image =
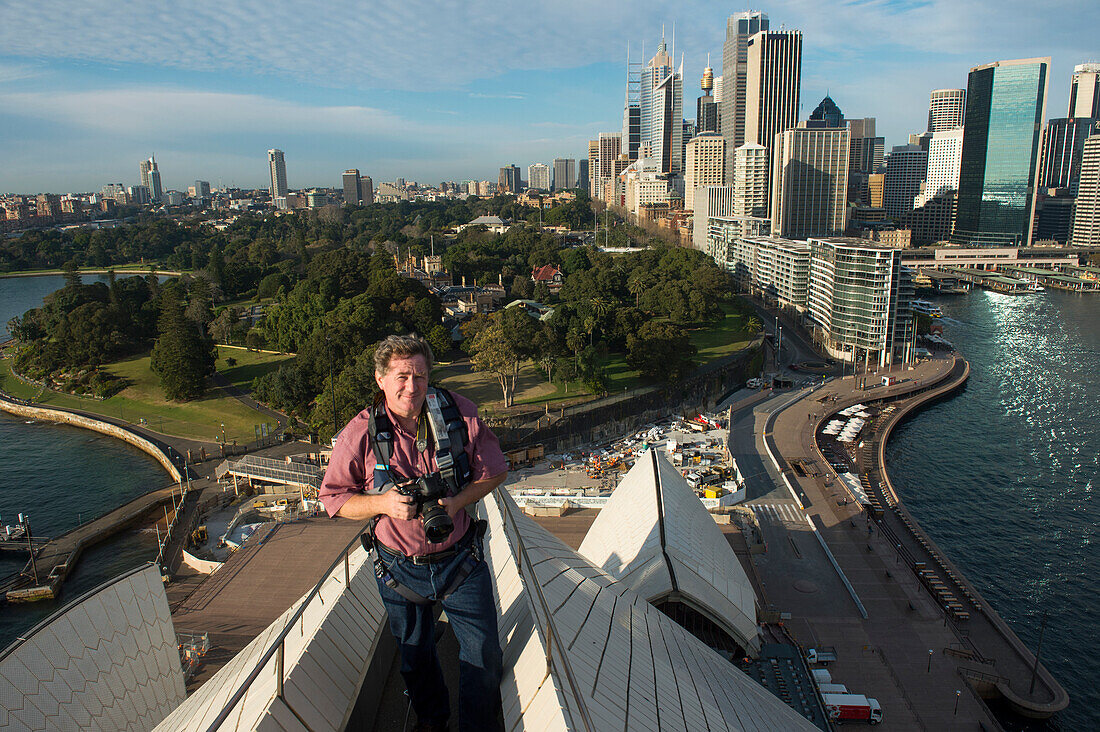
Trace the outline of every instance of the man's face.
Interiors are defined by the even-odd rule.
[[[411,418],[418,416],[424,404],[429,375],[426,360],[422,355],[417,354],[406,358],[394,356],[390,361],[386,374],[382,376],[375,374],[377,384],[384,394],[388,408],[398,417]]]

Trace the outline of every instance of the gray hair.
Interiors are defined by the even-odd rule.
[[[384,376],[387,372],[392,358],[406,359],[416,355],[424,356],[429,374],[433,366],[434,358],[430,345],[426,341],[415,334],[409,335],[391,335],[380,341],[376,348],[374,355],[375,370],[378,376]]]

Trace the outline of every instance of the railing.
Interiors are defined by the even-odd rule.
[[[295,716],[299,716],[284,696],[284,645],[287,637],[304,614],[311,602],[318,597],[321,587],[343,563],[345,587],[350,586],[350,572],[349,555],[356,548],[362,546],[358,532],[323,574],[321,578],[309,592],[272,643],[256,663],[252,670],[225,704],[215,719],[207,728],[208,732],[215,732],[225,722],[270,661],[274,658],[276,666],[276,697],[280,699]]]
[[[518,530],[507,507],[497,500],[502,519],[514,540],[514,546],[519,559],[517,566],[525,585],[529,588],[528,597],[537,605],[536,610],[541,613],[545,621],[546,639],[546,673],[543,680],[550,675],[552,668],[557,666],[569,688],[570,693],[577,704],[585,730],[593,732],[595,727],[568,660],[556,629],[552,614],[534,570],[533,564],[528,555]]]
[[[163,563],[165,550],[171,538],[172,532],[180,518],[180,512],[185,502],[191,487],[191,482],[189,476],[185,482],[179,482],[180,494],[178,504],[174,490],[171,498],[173,507],[173,511],[170,521],[167,512],[167,507],[165,509],[166,530],[162,537],[159,530],[159,523],[156,527],[158,540],[158,552],[155,563],[162,568],[162,574],[164,569]]]

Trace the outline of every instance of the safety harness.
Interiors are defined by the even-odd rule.
[[[467,426],[452,395],[447,390],[429,387],[418,425],[416,450],[423,453],[428,447],[426,432],[430,432],[434,442],[436,466],[448,489],[448,496],[457,495],[471,480],[472,472],[465,448],[469,441]],[[392,466],[394,430],[382,399],[371,409],[368,425],[368,439],[376,464],[372,494],[379,494],[391,490],[401,476]],[[447,588],[438,599],[443,600],[452,595],[481,561],[481,540],[487,525],[485,521],[475,520],[469,530],[452,548],[439,553],[439,561],[465,549],[466,556]],[[410,602],[419,605],[430,605],[435,603],[396,581],[381,558],[382,551],[375,536],[375,528],[379,517],[374,516],[360,539],[366,551],[373,551],[375,572],[380,581]],[[395,550],[385,547],[386,551],[397,554]]]

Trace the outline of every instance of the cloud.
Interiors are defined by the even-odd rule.
[[[468,97],[480,99],[495,99],[518,100],[522,100],[527,98],[525,94],[515,93],[489,94],[483,93],[475,93],[471,92]]]
[[[41,71],[27,64],[12,64],[0,62],[0,84],[1,84],[33,78],[41,75]]]
[[[0,105],[21,116],[60,122],[79,128],[122,136],[142,136],[154,131],[158,136],[186,134],[232,134],[243,131],[271,134],[283,132],[322,134],[404,134],[417,132],[420,126],[383,110],[360,106],[310,106],[256,95],[165,89],[154,86],[75,92],[24,92],[0,93]]]

